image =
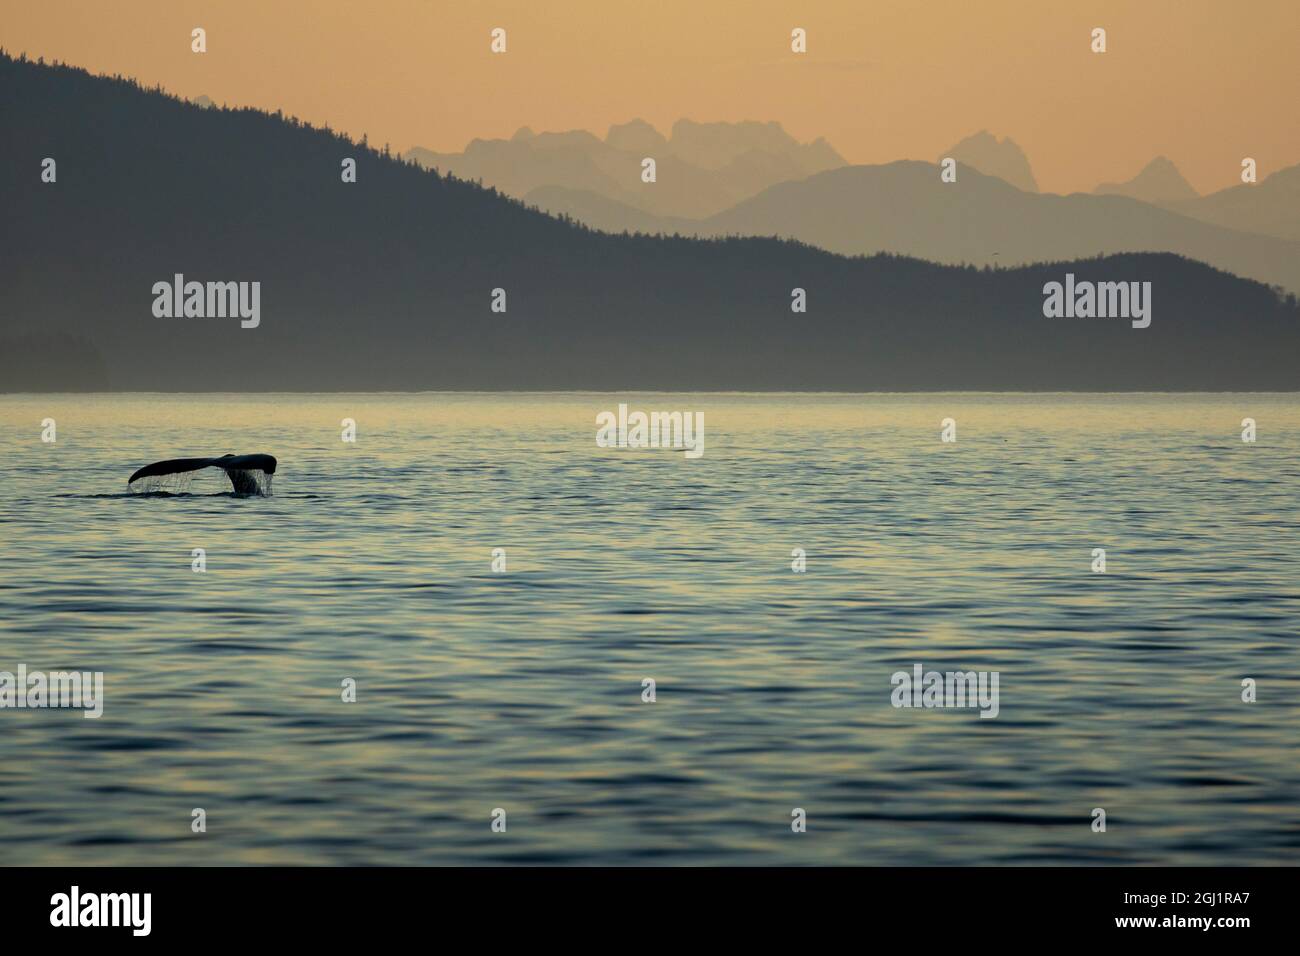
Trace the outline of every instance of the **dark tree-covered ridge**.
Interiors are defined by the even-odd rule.
[[[773,238],[698,239],[597,233],[467,182],[445,177],[292,117],[248,109],[203,108],[126,79],[3,56],[0,66],[0,391],[102,388],[141,390],[563,389],[934,390],[1291,390],[1300,385],[1300,311],[1273,289],[1171,254],[1142,253],[1008,269],[944,266],[897,256],[845,257]],[[1139,331],[1122,319],[1048,319],[1042,314],[1043,285],[1071,272],[1080,280],[1152,282],[1153,324]],[[260,282],[261,324],[244,330],[237,319],[154,317],[152,286],[179,273],[196,282]],[[808,312],[791,312],[793,288],[806,289]],[[57,162],[57,182],[40,181],[45,157]],[[342,183],[341,162],[357,162],[357,183]],[[491,312],[493,289],[506,292],[507,312]]]

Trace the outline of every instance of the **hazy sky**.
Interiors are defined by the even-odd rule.
[[[11,52],[62,60],[99,72],[120,72],[188,97],[207,94],[219,103],[277,109],[403,150],[414,145],[457,152],[473,137],[507,137],[524,124],[538,130],[584,128],[603,136],[610,124],[641,116],[665,132],[674,120],[778,120],[801,141],[824,135],[850,162],[873,163],[905,158],[932,159],[959,139],[982,128],[1015,139],[1025,150],[1042,189],[1068,192],[1130,177],[1153,156],[1164,153],[1203,192],[1236,184],[1242,156],[1257,158],[1261,176],[1300,161],[1296,97],[1300,84],[1300,0],[814,0],[799,4],[765,0],[75,0],[8,3],[0,21],[0,44]],[[498,26],[508,31],[508,53],[493,56],[488,32]],[[208,53],[190,53],[190,30],[199,25],[208,31]],[[1108,53],[1090,52],[1090,31],[1099,26],[1108,30]],[[790,53],[790,30],[807,29],[808,54]]]

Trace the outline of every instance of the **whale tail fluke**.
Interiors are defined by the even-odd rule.
[[[277,461],[273,456],[264,454],[236,455],[227,454],[219,457],[207,458],[182,458],[159,461],[138,469],[128,480],[128,490],[140,493],[152,493],[160,491],[186,491],[193,472],[209,467],[218,467],[224,470],[236,495],[271,495],[271,477],[276,471]]]

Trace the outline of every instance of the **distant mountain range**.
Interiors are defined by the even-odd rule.
[[[636,231],[706,237],[742,235],[786,237],[846,255],[889,252],[945,263],[1014,265],[1137,251],[1169,251],[1300,293],[1300,242],[1250,234],[1213,225],[1167,209],[1120,196],[1060,195],[1022,192],[1000,179],[960,167],[956,183],[942,183],[939,166],[915,161],[902,161],[879,166],[847,166],[801,180],[781,183],[721,213],[702,220],[661,219],[585,192],[552,188],[534,191],[528,199],[547,211],[572,217],[607,232]]]
[[[1196,199],[1169,203],[1169,208],[1188,216],[1227,228],[1292,240],[1300,240],[1300,164],[1277,170],[1254,184],[1240,184]]]
[[[1027,158],[1019,146],[1009,138],[999,139],[985,130],[963,139],[937,158],[937,163],[950,156],[962,166],[968,167],[987,176],[996,177],[1026,192],[1038,192],[1038,187]]]
[[[889,254],[853,259],[790,241],[611,236],[545,215],[496,191],[435,173],[276,113],[197,106],[130,82],[0,56],[0,350],[0,391],[113,389],[198,391],[473,389],[867,390],[1289,390],[1300,388],[1300,306],[1265,286],[1169,253],[1124,254],[1014,268],[954,267]],[[878,219],[893,222],[912,242],[931,241],[935,221],[959,235],[962,207],[972,203],[1036,226],[1038,216],[1065,215],[1074,199],[1107,206],[1120,223],[1143,204],[1123,197],[1039,197],[966,169],[957,184],[920,188],[939,174],[930,163],[834,169],[768,190],[726,213],[725,228],[757,227],[772,215],[791,216],[790,231],[804,230],[798,208],[839,199],[845,242]],[[1135,330],[1127,319],[1045,318],[1044,285],[1069,276],[1080,282],[1151,282],[1152,325]],[[243,329],[238,318],[158,316],[156,285],[168,289],[177,274],[199,283],[260,283],[260,325]],[[949,242],[955,252],[982,250],[987,238],[1018,254],[1016,228]],[[41,181],[45,158],[57,160],[56,182]],[[806,292],[807,312],[791,311],[794,289]],[[356,183],[341,181],[347,159],[356,160]],[[496,289],[509,298],[505,313],[491,311]]]
[[[1153,210],[1125,215],[1110,228],[1098,223],[1114,207],[1073,202],[1065,211],[1086,210],[1076,238],[1065,235],[1076,228],[1070,221],[1047,222],[1048,234],[1033,234],[1024,256],[1001,249],[983,250],[969,246],[996,244],[997,225],[965,220],[955,224],[970,238],[958,255],[943,240],[933,244],[890,241],[882,226],[848,237],[834,220],[844,215],[834,198],[823,222],[806,222],[798,234],[739,207],[775,187],[848,166],[824,138],[801,144],[774,122],[703,123],[680,119],[667,138],[642,119],[610,127],[603,140],[589,132],[537,133],[524,126],[509,140],[473,140],[463,153],[436,153],[416,146],[403,155],[421,165],[494,188],[553,214],[568,216],[602,231],[709,236],[730,234],[744,220],[756,231],[741,234],[792,236],[825,248],[846,253],[899,252],[946,262],[1032,262],[1064,256],[1104,254],[1113,251],[1175,251],[1295,291],[1298,269],[1279,261],[1293,254],[1290,248],[1265,244],[1264,261],[1251,268],[1248,251],[1228,248],[1240,241],[1235,236],[1195,229],[1177,237],[1178,224]],[[1257,184],[1237,186],[1201,197],[1168,157],[1157,156],[1127,182],[1098,184],[1094,196],[1122,196],[1226,230],[1300,242],[1300,165],[1280,170]],[[1016,141],[982,130],[960,140],[935,159],[956,158],[960,169],[999,179],[1026,193],[1040,192],[1029,159]],[[658,163],[656,183],[641,182],[641,161],[650,156]],[[969,213],[982,215],[985,210],[970,205]],[[907,197],[908,207],[924,199]]]
[[[746,235],[791,238],[842,254],[900,253],[943,263],[1012,265],[1132,251],[1171,251],[1296,292],[1300,287],[1300,166],[1277,173],[1263,182],[1200,198],[1169,158],[1157,157],[1126,183],[1101,183],[1092,194],[1040,194],[1028,158],[1013,140],[982,131],[962,139],[936,159],[957,159],[958,182],[942,184],[935,166],[907,161],[875,166],[848,166],[823,139],[801,145],[775,124],[678,122],[668,139],[640,120],[611,128],[603,141],[586,132],[536,134],[524,128],[512,140],[474,141],[464,153],[440,155],[417,149],[405,154],[423,164],[492,186],[541,209],[605,231],[708,237]],[[660,161],[656,183],[640,182],[640,161],[649,155]]]
[[[1126,196],[1159,206],[1203,222],[1242,232],[1300,242],[1300,164],[1275,170],[1256,183],[1235,185],[1204,196],[1199,195],[1168,158],[1161,156],[1155,158],[1132,179],[1124,183],[1099,185],[1093,192],[1100,195],[1110,194]]]
[[[1198,199],[1198,194],[1167,157],[1159,156],[1152,160],[1131,180],[1121,183],[1102,183],[1093,192],[1100,195],[1120,195],[1150,203],[1172,203]]]
[[[800,145],[775,122],[699,123],[683,119],[675,123],[668,138],[640,119],[611,127],[603,141],[587,131],[537,134],[525,126],[510,139],[473,140],[462,153],[436,153],[416,146],[404,155],[425,167],[495,187],[510,196],[524,198],[539,188],[580,189],[654,215],[699,217],[718,212],[774,184],[845,165],[843,158],[823,139]],[[642,182],[642,160],[655,159],[656,182]]]

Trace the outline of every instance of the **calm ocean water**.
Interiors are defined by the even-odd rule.
[[[105,714],[96,722],[73,710],[0,710],[0,842],[12,864],[401,864],[405,863],[758,864],[1294,864],[1300,843],[1300,397],[1271,395],[420,395],[0,396],[0,670],[103,670]],[[234,499],[219,472],[208,470],[182,496],[126,496],[129,472],[157,458],[230,453],[278,455],[273,497]],[[670,451],[597,449],[594,416],[622,401],[636,409],[704,411],[707,449],[698,461]],[[927,669],[999,671],[1001,714],[892,708],[890,675],[919,663]],[[957,419],[958,442],[939,442],[942,418]],[[340,419],[357,420],[357,443],[340,442]],[[1242,418],[1258,421],[1258,443],[1240,441]],[[807,810],[808,833],[791,833],[793,807]],[[191,571],[191,548],[207,549],[207,573]],[[791,572],[792,548],[807,550],[807,573]],[[208,832],[190,832],[194,807],[206,809]],[[1241,701],[1244,677],[1258,680],[1258,702]],[[56,419],[57,442],[40,442],[42,419]],[[1107,810],[1107,833],[1091,832],[1093,808]],[[1107,574],[1090,571],[1096,547],[1107,549]],[[506,549],[507,573],[492,573],[492,549]],[[340,700],[343,679],[356,679],[356,703]],[[489,828],[496,807],[508,812],[505,834]],[[657,681],[657,702],[641,702],[645,677]]]

